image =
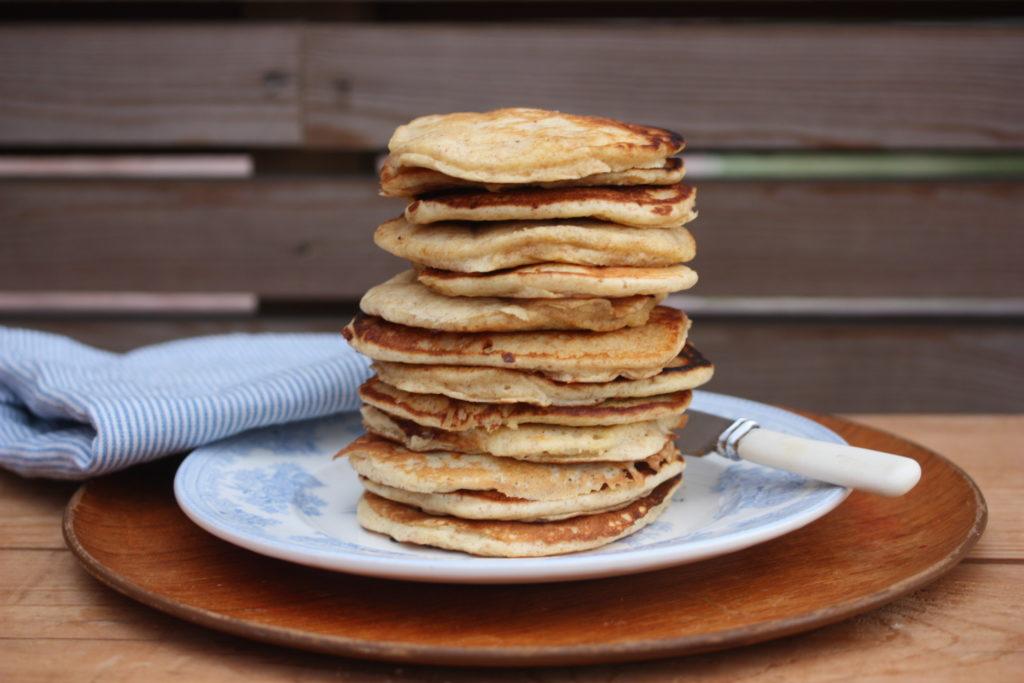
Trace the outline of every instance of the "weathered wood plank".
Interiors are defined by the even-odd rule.
[[[0,288],[9,290],[48,289],[115,291],[252,291],[273,296],[351,298],[402,265],[374,246],[371,235],[378,223],[398,213],[401,207],[378,197],[368,181],[258,181],[119,182],[16,182],[0,184],[0,272]]]
[[[677,128],[697,147],[750,148],[834,147],[999,149],[1024,147],[1022,28],[948,26],[672,25],[652,21],[620,25],[352,24],[314,27],[218,24],[163,26],[101,24],[92,26],[28,25],[0,29],[0,145],[101,145],[278,146],[304,143],[324,148],[381,149],[395,126],[423,113],[523,104],[607,115]]]
[[[697,346],[717,363],[718,372],[709,389],[821,412],[994,412],[1001,413],[1024,412],[1024,388],[1018,378],[1024,374],[1024,324],[943,322],[904,323],[738,320],[697,317],[691,335]],[[0,324],[38,328],[72,336],[90,344],[118,351],[180,337],[236,331],[309,331],[338,332],[351,316],[352,308],[339,309],[336,316],[235,318],[226,320],[192,319],[154,321],[124,320],[62,320],[2,318]]]
[[[0,644],[0,676],[5,680],[80,680],[131,681],[141,677],[154,681],[215,678],[226,681],[337,680],[339,675],[353,680],[476,681],[484,678],[498,682],[523,680],[574,681],[664,680],[680,673],[713,681],[772,681],[780,679],[833,680],[837,671],[856,671],[860,678],[882,681],[922,678],[943,682],[976,675],[985,680],[1010,680],[1024,661],[1019,615],[1023,605],[1017,588],[1024,577],[1022,565],[965,564],[931,586],[876,611],[801,636],[718,653],[643,663],[569,669],[492,670],[412,667],[360,662],[278,648],[218,634],[155,612],[103,588],[80,569],[68,552],[8,552],[0,554],[0,612],[8,635]]]
[[[76,482],[64,482],[35,479],[25,479],[4,470],[0,474],[0,519],[4,520],[0,528],[0,558],[5,550],[20,549],[61,549],[65,547],[60,526],[60,520],[66,503],[78,486]]]
[[[1018,228],[1024,221],[1024,183],[921,182],[905,183],[722,182],[698,184],[698,205],[702,213],[692,228],[699,244],[695,266],[703,277],[693,293],[705,296],[781,295],[846,296],[1018,296],[1024,293],[1024,273],[1017,263],[1024,250],[1024,236]]]
[[[217,147],[243,144],[259,146],[300,143],[298,73],[300,36],[297,28],[282,26],[172,26],[124,25],[84,26],[28,26],[0,28],[0,143],[10,146],[69,145],[180,145]]]
[[[35,315],[39,314],[72,316],[79,315],[218,315],[222,316],[254,314],[258,310],[259,302],[256,296],[250,293],[160,293],[115,292],[0,292],[0,315]]]
[[[826,323],[794,321],[778,322],[704,319],[696,317],[690,338],[715,362],[718,369],[711,390],[745,396],[756,400],[825,412],[977,412],[1010,413],[1024,411],[1024,389],[1007,375],[1019,377],[1024,371],[1024,325],[1008,323],[966,324],[954,321],[876,324],[867,321]]]
[[[304,81],[307,85],[305,117],[307,141],[326,146],[381,146],[394,127],[418,115],[446,111],[479,110],[516,104],[603,115],[678,129],[696,147],[943,147],[1000,148],[1024,146],[1024,48],[1024,29],[962,26],[782,25],[672,25],[659,22],[618,26],[556,25],[416,25],[315,27],[308,30]]]
[[[202,181],[0,181],[0,291],[252,291],[269,297],[357,299],[366,289],[402,267],[400,262],[372,245],[372,230],[382,221],[401,212],[402,203],[377,197],[374,179],[358,177]],[[692,293],[703,297],[796,296],[837,297],[1024,297],[1024,273],[1019,263],[1024,247],[1024,182],[972,183],[708,182],[699,184],[700,218],[691,226],[699,244],[696,266],[702,281]]]
[[[898,434],[943,454],[967,471],[982,491],[989,509],[989,520],[984,534],[970,554],[970,558],[978,560],[1024,560],[1024,506],[1019,505],[1024,493],[1024,467],[1020,466],[1019,435],[1024,434],[1024,415],[927,415],[903,416],[874,414],[850,416],[871,426]]]

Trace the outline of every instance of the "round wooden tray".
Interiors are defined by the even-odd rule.
[[[715,559],[644,574],[571,583],[504,586],[463,586],[399,582],[326,572],[260,556],[212,537],[189,521],[175,503],[171,487],[176,460],[166,460],[87,483],[76,492],[65,511],[64,534],[69,547],[96,578],[143,603],[204,626],[263,641],[353,657],[436,664],[516,666],[616,662],[708,651],[757,642],[819,627],[877,607],[934,580],[955,566],[982,534],[988,513],[980,491],[964,472],[944,458],[904,439],[838,418],[812,416],[854,444],[916,457],[923,469],[922,482],[909,494],[895,500],[857,493],[824,519],[774,541]]]

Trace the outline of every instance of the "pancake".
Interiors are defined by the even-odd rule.
[[[599,547],[636,532],[656,519],[670,503],[672,495],[682,483],[681,474],[659,485],[650,493],[617,510],[550,522],[471,520],[427,514],[411,506],[391,501],[369,492],[364,494],[357,507],[357,519],[364,528],[388,535],[394,540],[461,551],[474,555],[500,557],[524,557],[554,555],[581,551]]]
[[[615,298],[524,299],[514,300],[480,297],[450,297],[436,293],[419,282],[414,271],[408,270],[369,290],[360,301],[360,308],[364,313],[379,316],[390,322],[416,327],[453,332],[510,332],[514,331],[575,329],[607,331],[646,324],[652,309],[659,303],[660,296],[641,296]]]
[[[666,159],[684,148],[681,135],[662,129],[624,123],[610,119],[525,108],[507,108],[482,113],[464,112],[420,117],[396,129],[388,144],[392,163],[398,167],[423,167],[460,179],[486,183],[530,183],[576,179],[600,173],[624,171],[628,169],[662,167]]]
[[[660,484],[682,473],[684,466],[683,459],[677,456],[658,469],[644,468],[631,487],[612,490],[598,490],[571,498],[556,500],[534,500],[510,497],[494,491],[463,490],[446,493],[422,493],[389,486],[361,477],[361,482],[365,489],[387,499],[415,507],[432,515],[451,515],[465,519],[516,520],[525,521],[554,521],[582,515],[616,510],[648,494]]]
[[[360,313],[344,328],[343,334],[353,348],[375,360],[405,363],[476,366],[539,371],[558,381],[606,382],[621,376],[635,379],[656,375],[679,354],[685,343],[689,325],[689,319],[677,309],[660,306],[653,309],[646,325],[607,332],[567,331],[547,331],[496,333],[454,333],[433,331],[390,323],[381,318]]]
[[[555,381],[540,373],[485,367],[473,367],[446,365],[421,365],[377,361],[372,365],[381,380],[404,391],[422,394],[442,395],[462,401],[496,404],[525,403],[540,406],[587,406],[609,400],[656,396],[689,390],[709,382],[715,367],[693,347],[688,346],[660,372],[652,377],[641,379],[618,379],[605,383],[563,382]]]
[[[389,253],[416,263],[439,269],[461,272],[486,272],[538,263],[555,262],[594,266],[667,267],[692,260],[697,253],[693,236],[684,227],[646,230],[586,219],[555,221],[517,221],[482,224],[443,222],[426,225],[413,224],[400,216],[379,226],[374,234],[375,244]]]
[[[462,273],[423,267],[417,273],[418,280],[433,291],[446,296],[527,298],[534,299],[558,299],[568,297],[624,297],[642,295],[661,296],[690,288],[697,283],[697,273],[683,264],[659,268],[585,266],[559,263],[543,263],[487,273]]]
[[[520,184],[500,183],[479,183],[454,177],[426,168],[397,166],[389,156],[385,161],[380,171],[381,195],[391,197],[412,197],[445,190],[479,188],[495,192],[524,186]],[[659,168],[629,169],[617,172],[599,173],[577,179],[534,183],[533,186],[548,187],[629,186],[638,185],[668,185],[680,182],[685,174],[684,161],[678,157],[669,157]]]
[[[450,451],[473,454],[483,454],[539,462],[582,462],[633,461],[645,459],[658,452],[672,439],[672,430],[684,424],[685,419],[677,415],[645,422],[604,426],[575,427],[552,425],[523,425],[517,428],[500,428],[493,430],[473,429],[455,432],[431,428],[392,415],[365,404],[361,409],[363,424],[367,432],[396,442],[414,451]]]
[[[360,476],[390,487],[418,493],[449,493],[470,491],[498,493],[506,497],[539,501],[556,501],[569,499],[597,492],[626,490],[635,493],[643,480],[679,460],[681,456],[672,443],[667,443],[661,451],[641,461],[623,462],[548,464],[477,454],[465,454],[441,451],[417,452],[385,439],[372,435],[363,435],[342,449],[335,457],[347,457],[352,467]]]
[[[590,218],[640,228],[666,228],[679,227],[696,218],[695,203],[696,191],[686,185],[678,184],[673,186],[651,187],[520,188],[496,192],[456,192],[428,196],[415,200],[407,206],[404,215],[410,223],[424,224],[446,221],[489,221],[560,220],[576,218]]]
[[[505,427],[515,428],[522,424],[545,424],[569,426],[596,426],[645,422],[684,413],[691,400],[691,392],[685,391],[642,398],[614,398],[597,404],[577,406],[539,406],[526,403],[508,404],[495,404],[466,402],[435,394],[410,393],[385,383],[376,377],[372,377],[360,387],[359,394],[364,404],[372,406],[393,416],[425,426],[448,431],[464,431],[477,428],[489,431]]]

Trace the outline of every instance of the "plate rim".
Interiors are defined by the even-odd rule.
[[[641,573],[699,561],[741,550],[786,535],[823,517],[840,505],[852,493],[849,488],[833,486],[831,495],[812,507],[767,527],[751,529],[680,545],[594,556],[594,563],[580,565],[580,554],[525,558],[478,558],[465,556],[464,562],[448,560],[436,561],[424,557],[354,556],[343,551],[307,548],[289,548],[280,541],[268,541],[238,532],[201,515],[189,505],[184,482],[189,472],[188,461],[198,462],[197,454],[214,444],[195,449],[181,462],[175,473],[173,491],[178,506],[191,521],[208,533],[240,547],[273,558],[326,570],[392,580],[453,584],[507,584],[546,583],[603,578]],[[838,442],[847,442],[833,430],[804,415],[780,407],[722,393],[696,390],[694,402],[724,400],[734,404],[750,404],[761,412],[775,413],[788,420],[795,418],[829,434]]]

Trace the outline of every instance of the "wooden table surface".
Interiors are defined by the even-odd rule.
[[[968,680],[973,683],[1021,680],[1024,661],[1024,506],[1017,502],[1024,491],[1024,456],[1019,445],[1024,436],[1024,416],[870,415],[853,418],[906,437],[946,455],[973,475],[988,501],[990,514],[987,532],[963,564],[931,586],[872,613],[810,633],[720,653],[625,665],[521,670],[477,670],[403,666],[354,661],[278,648],[216,633],[152,611],[108,589],[85,573],[65,548],[60,531],[61,510],[76,486],[67,483],[25,480],[0,472],[0,681],[236,681],[289,680],[375,681],[566,680],[579,681],[657,681],[699,677],[722,681],[843,680]]]

